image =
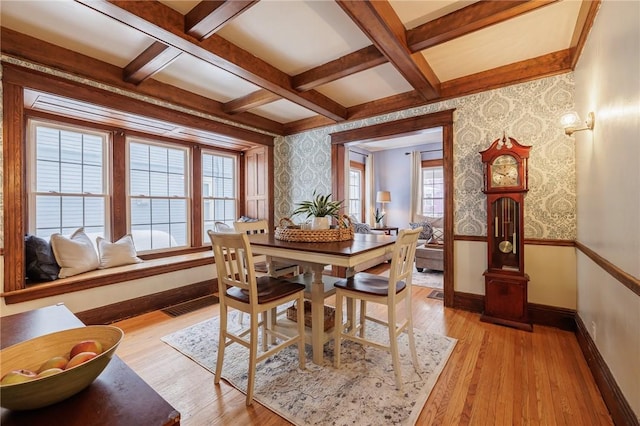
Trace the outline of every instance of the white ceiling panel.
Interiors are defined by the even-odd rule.
[[[289,101],[282,99],[275,102],[259,107],[252,109],[251,112],[266,118],[283,123],[286,123],[316,116],[315,113],[307,109]]]
[[[577,1],[569,1],[565,0],[496,25],[464,36],[426,50],[422,52],[428,62],[440,80],[445,81],[487,70],[565,49],[569,46],[575,24],[575,19],[581,4]]]
[[[244,96],[252,92],[259,90],[259,87],[223,70],[187,54],[181,54],[179,57],[161,71],[153,76],[153,78],[164,83],[176,86],[185,90],[204,96],[209,97],[220,102],[226,102],[236,98]],[[188,79],[183,78],[186,75],[190,75]]]
[[[290,75],[295,75],[314,67],[340,57],[371,44],[354,23],[350,20],[336,3],[332,1],[290,1],[262,0],[221,29],[219,35]]]
[[[360,72],[324,85],[316,88],[317,91],[335,100],[342,105],[347,107],[410,91],[413,89],[391,64],[387,63],[365,71]]]
[[[428,22],[460,9],[476,2],[471,0],[431,0],[427,1],[423,0],[390,0],[389,2],[401,21],[404,25],[406,29],[411,29]]]
[[[134,58],[147,48],[154,41],[145,35],[73,1],[11,1],[3,0],[0,8],[2,26],[13,30],[83,54],[90,57],[121,67],[125,66]]]

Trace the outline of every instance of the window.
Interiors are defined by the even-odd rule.
[[[109,192],[107,174],[109,167],[107,158],[109,135],[105,132],[98,132],[73,126],[55,124],[41,121],[29,120],[29,149],[28,174],[30,184],[28,189],[29,209],[29,232],[47,239],[52,233],[71,234],[82,226],[90,236],[108,236],[109,223],[108,202]]]
[[[210,229],[215,229],[214,223],[217,221],[223,222],[231,226],[238,216],[237,211],[238,202],[237,195],[237,160],[235,156],[211,152],[203,152],[202,157],[202,170],[203,226],[203,242],[209,244],[210,240],[206,232]]]
[[[422,203],[422,214],[431,217],[440,217],[444,216],[444,189],[443,166],[436,166],[434,167],[423,167],[422,170],[423,194]]]
[[[155,250],[188,246],[190,242],[189,233],[189,195],[188,152],[186,148],[164,145],[132,139],[128,139],[129,199],[129,214],[130,228],[137,251]]]
[[[349,179],[349,215],[355,217],[360,222],[364,222],[363,218],[364,214],[364,168],[364,164],[351,161]]]

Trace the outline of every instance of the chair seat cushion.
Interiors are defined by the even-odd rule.
[[[304,284],[294,283],[280,279],[267,276],[256,277],[258,293],[258,303],[260,304],[267,303],[292,294],[305,289]],[[248,291],[235,287],[231,287],[226,292],[227,296],[244,303],[249,303],[249,295]]]
[[[384,296],[388,294],[388,290],[389,282],[388,278],[382,277],[377,275],[366,273],[357,273],[352,277],[335,282],[334,285],[337,288],[374,295]],[[396,294],[402,291],[406,286],[405,282],[400,281],[396,283]]]

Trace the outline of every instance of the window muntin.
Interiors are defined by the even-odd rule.
[[[423,167],[422,170],[423,193],[422,202],[422,214],[431,217],[444,217],[444,175],[442,166],[437,166],[435,167]]]
[[[204,151],[202,154],[202,189],[203,243],[209,243],[210,241],[206,231],[210,229],[215,229],[215,221],[223,222],[232,227],[237,217],[237,207],[239,203],[237,196],[238,191],[237,188],[238,183],[237,178],[237,157],[232,155],[219,153],[211,151]]]
[[[138,252],[186,247],[190,244],[189,197],[190,182],[188,170],[188,152],[187,148],[173,146],[130,138],[128,138],[128,201],[130,230]]]
[[[29,232],[46,239],[53,233],[69,235],[82,226],[92,238],[108,235],[109,219],[108,152],[109,134],[79,127],[35,120],[29,120],[29,158],[27,170],[30,184],[28,189],[29,209]]]
[[[355,217],[359,222],[363,222],[362,218],[363,206],[363,199],[362,195],[364,191],[363,188],[363,174],[361,170],[354,168],[350,168],[349,175],[349,215]]]

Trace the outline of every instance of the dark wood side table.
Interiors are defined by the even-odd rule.
[[[382,227],[374,228],[372,229],[378,231],[382,231],[387,235],[392,235],[391,232],[394,231],[396,236],[398,235],[399,229],[398,227],[391,227],[386,226]]]
[[[0,416],[0,422],[3,426],[18,425],[22,426],[62,424],[69,426],[90,424],[94,426],[108,425],[113,426],[148,425],[168,426],[180,424],[180,414],[145,382],[115,354],[112,360],[105,369],[91,385],[77,394],[63,401],[37,410],[19,411],[12,411],[2,408]],[[66,306],[60,304],[0,318],[0,349],[34,337],[66,329],[85,326]]]

